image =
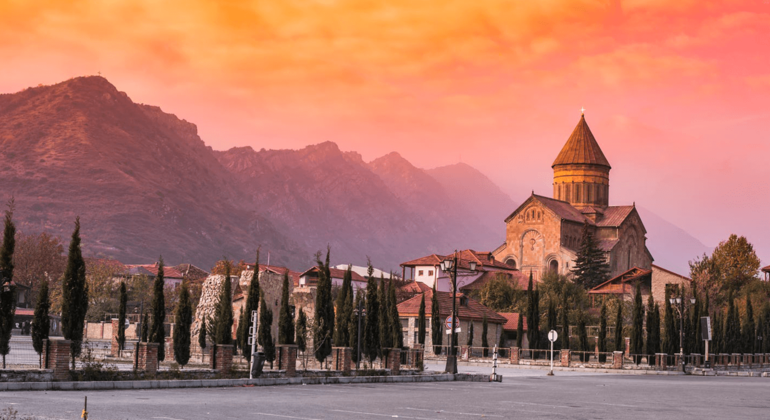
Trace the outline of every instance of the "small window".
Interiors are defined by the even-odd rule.
[[[432,276],[434,274],[433,270],[428,270],[428,276]]]
[[[418,270],[418,276],[422,276],[424,272],[422,271],[424,270]]]
[[[468,298],[465,296],[461,296],[459,300],[460,305],[463,306],[467,306],[468,304]]]

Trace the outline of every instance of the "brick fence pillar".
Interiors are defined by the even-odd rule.
[[[232,366],[233,362],[233,345],[214,345],[211,347],[215,347],[215,355],[211,358],[214,359],[214,370],[218,372],[229,372]]]
[[[111,343],[111,351],[110,355],[113,357],[119,357],[119,344],[117,339],[118,325],[119,327],[118,319],[114,318],[111,321],[112,330]]]
[[[398,348],[391,348],[386,350],[388,355],[384,356],[385,360],[385,368],[390,370],[392,375],[400,375],[400,354],[401,350]]]
[[[70,351],[71,341],[59,339],[44,340],[43,363],[43,368],[53,370],[53,380],[65,381],[70,379],[69,375],[70,361]]]
[[[667,368],[667,356],[669,356],[665,353],[656,353],[656,364],[655,364],[658,368],[665,369]]]
[[[562,367],[569,367],[570,365],[570,350],[568,349],[564,349],[560,350],[560,363]]]
[[[297,345],[277,345],[278,357],[278,370],[285,370],[286,377],[296,377],[296,362],[298,349]],[[350,352],[348,352],[348,363],[349,365]]]
[[[623,352],[618,351],[614,351],[613,354],[612,368],[615,369],[622,369],[623,367]]]
[[[340,371],[344,374],[349,374],[351,370],[352,362],[351,363],[352,352],[352,348],[348,347],[332,347],[332,370]]]
[[[630,337],[626,337],[624,338],[625,348],[625,357],[630,357]]]
[[[423,345],[419,344],[414,344],[412,348],[409,351],[409,355],[408,366],[414,369],[421,365],[423,358]]]
[[[138,342],[135,348],[136,356],[134,359],[134,370],[141,371],[150,374],[154,374],[157,372],[158,364],[158,343]]]
[[[519,365],[520,355],[520,348],[518,347],[513,347],[511,348],[510,357],[510,363],[515,365]]]
[[[732,353],[730,356],[730,365],[735,366],[737,366],[736,367],[740,365],[740,354],[736,353]]]

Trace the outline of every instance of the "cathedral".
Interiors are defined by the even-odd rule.
[[[501,261],[526,273],[532,272],[535,279],[540,279],[545,272],[554,271],[567,276],[574,265],[581,240],[583,225],[588,224],[598,245],[605,253],[611,267],[610,278],[614,277],[634,267],[651,269],[653,258],[646,246],[646,229],[634,205],[609,206],[609,175],[611,167],[582,115],[580,120],[554,162],[553,198],[533,194],[506,219],[506,241],[493,252],[496,261]]]

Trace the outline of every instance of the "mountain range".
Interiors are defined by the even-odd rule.
[[[114,257],[125,263],[147,263],[161,256],[171,263],[189,262],[206,269],[223,257],[252,261],[259,245],[263,256],[269,252],[272,264],[283,264],[302,271],[313,263],[315,253],[330,247],[333,262],[364,265],[368,256],[376,267],[397,270],[399,262],[433,253],[448,253],[455,249],[493,250],[504,241],[504,219],[518,205],[479,170],[461,163],[428,170],[417,168],[395,151],[367,163],[357,152],[343,152],[331,141],[295,150],[255,150],[247,146],[216,152],[199,137],[195,125],[155,107],[136,103],[101,76],[74,78],[55,85],[34,87],[0,97],[0,184],[6,200],[14,196],[17,228],[26,233],[46,232],[68,239],[76,216],[81,217],[83,245],[86,255]],[[651,216],[648,237],[663,229],[668,232],[658,252],[673,256],[679,242],[700,249],[695,239],[659,218]]]

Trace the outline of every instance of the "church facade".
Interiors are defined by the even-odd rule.
[[[599,246],[604,252],[611,268],[610,277],[614,277],[634,267],[651,269],[653,258],[646,246],[646,229],[634,205],[609,206],[609,174],[611,167],[588,126],[583,115],[554,162],[553,198],[533,194],[506,219],[506,241],[492,253],[496,259],[527,273],[532,272],[534,278],[539,280],[549,270],[568,276],[574,264],[581,241],[583,227],[587,223]]]

